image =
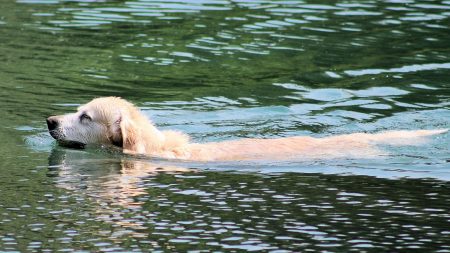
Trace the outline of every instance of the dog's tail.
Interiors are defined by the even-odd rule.
[[[437,129],[433,130],[410,130],[392,131],[388,131],[375,134],[371,135],[365,135],[368,141],[374,142],[382,144],[401,145],[410,145],[419,144],[423,143],[426,139],[424,137],[446,133],[450,129]]]

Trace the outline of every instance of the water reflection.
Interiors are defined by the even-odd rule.
[[[104,238],[102,243],[98,242],[93,246],[102,249],[124,249],[131,237],[137,247],[156,250],[193,250],[206,247],[211,250],[276,251],[280,250],[289,252],[325,250],[330,248],[341,251],[379,250],[388,251],[416,249],[423,250],[446,250],[447,221],[449,217],[447,183],[428,180],[386,180],[363,176],[340,176],[311,173],[307,174],[299,173],[265,174],[246,172],[225,172],[203,169],[189,170],[163,165],[168,169],[158,170],[159,166],[146,160],[136,159],[65,149],[55,149],[50,157],[48,176],[54,178],[56,184],[81,199],[86,198],[96,209],[85,216],[96,221],[111,224],[111,229],[101,231]],[[97,156],[96,160],[88,157]]]
[[[65,189],[78,191],[82,189],[93,196],[97,197],[109,205],[119,205],[126,208],[139,208],[143,203],[137,200],[139,196],[145,194],[145,190],[141,187],[142,179],[154,176],[160,173],[179,173],[193,171],[186,168],[178,167],[168,164],[153,162],[148,160],[130,157],[122,157],[108,156],[109,152],[116,152],[120,155],[120,151],[112,150],[100,150],[92,153],[81,150],[75,150],[59,148],[54,148],[49,157],[49,171],[47,175],[56,178],[58,186]]]

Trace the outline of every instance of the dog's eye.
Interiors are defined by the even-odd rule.
[[[80,121],[82,121],[86,120],[91,121],[92,120],[90,116],[85,113],[82,113],[80,116]]]

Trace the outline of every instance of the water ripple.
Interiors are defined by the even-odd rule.
[[[344,71],[344,73],[351,76],[374,75],[385,73],[406,73],[424,71],[436,70],[445,69],[450,69],[450,63],[429,63],[427,64],[417,64],[399,67],[400,68],[382,69],[374,69],[354,70],[350,70]]]

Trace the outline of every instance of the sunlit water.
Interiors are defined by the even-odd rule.
[[[162,129],[176,129],[189,133],[195,141],[204,142],[248,137],[267,138],[301,135],[320,137],[346,133],[406,129],[450,128],[450,1],[237,1],[215,0],[183,1],[7,0],[0,3],[0,141],[0,252],[119,252],[253,251],[276,252],[450,252],[450,133],[433,137],[427,142],[412,146],[381,146],[386,153],[378,158],[321,160],[208,163],[190,163],[123,155],[120,150],[100,147],[77,150],[58,147],[46,131],[44,119],[49,115],[69,112],[94,97],[110,95],[121,96],[133,102]]]

